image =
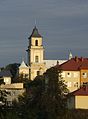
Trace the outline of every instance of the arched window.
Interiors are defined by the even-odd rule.
[[[35,56],[35,61],[36,63],[39,62],[39,57],[37,56]]]
[[[37,71],[37,76],[41,75],[40,74],[40,71]]]
[[[35,46],[38,46],[38,40],[35,40]]]

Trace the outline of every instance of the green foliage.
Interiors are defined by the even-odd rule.
[[[82,119],[88,119],[88,110],[83,109],[85,110],[81,110],[77,109],[79,110],[75,109],[73,110],[67,110],[61,118],[62,119],[79,119],[77,118]]]
[[[9,93],[5,90],[0,90],[0,119],[5,119],[5,115],[7,111],[6,110],[7,106],[6,108],[7,96]]]
[[[44,82],[43,76],[37,76],[35,80],[30,82],[29,89],[28,88],[27,92],[24,93],[22,97],[21,95],[19,98],[19,103],[15,104],[14,103],[14,108],[15,108],[17,112],[18,110],[18,113],[22,114],[22,117],[20,118],[27,119],[37,119],[39,111],[39,104],[38,104],[40,99],[41,99],[42,94],[44,90],[44,86],[45,80]]]
[[[29,84],[29,89],[25,92],[23,96],[19,97],[19,102],[16,108],[16,103],[15,105],[16,111],[17,109],[19,113],[23,115],[22,116],[21,118],[34,119],[57,119],[57,117],[58,117],[64,113],[66,104],[65,102],[65,98],[66,99],[64,94],[66,90],[66,87],[64,83],[61,79],[60,70],[59,72],[57,68],[51,67],[53,68],[48,69],[44,75],[38,76],[32,81]]]
[[[14,111],[17,113],[14,115],[22,119],[59,119],[59,117],[61,117],[65,111],[66,103],[66,99],[65,95],[64,95],[66,91],[66,87],[64,83],[61,79],[61,71],[58,71],[58,69],[54,67],[53,67],[49,69],[43,74],[45,75],[37,76],[33,81],[27,82],[26,80],[26,82],[28,85],[28,87],[26,91],[23,95],[19,97],[19,102],[14,101],[13,106]],[[10,117],[12,115],[8,113]],[[22,79],[21,79],[22,81],[24,80]]]
[[[4,80],[2,79],[0,79],[0,85],[3,84],[4,84]]]
[[[11,110],[11,111],[6,112],[5,116],[6,115],[4,118],[5,119],[20,119],[18,115],[17,116],[16,111]]]
[[[2,102],[1,106],[4,102],[5,105],[7,98],[7,94],[9,93],[5,90],[0,90],[0,101]]]
[[[66,99],[65,95],[64,95],[67,89],[65,83],[64,85],[64,81],[62,79],[61,74],[61,70],[59,70],[55,67],[51,67],[53,68],[48,69],[45,74],[45,80],[47,80],[47,82],[45,86],[46,89],[44,90],[46,90],[45,93],[44,99],[46,99],[46,102],[48,99],[48,102],[45,103],[46,105],[47,114],[48,118],[49,119],[57,118],[59,114],[60,115],[63,114],[66,107]]]
[[[2,111],[0,109],[0,119],[21,119],[18,115],[15,110],[8,108],[3,108]]]
[[[12,74],[13,78],[15,77],[19,66],[21,65],[17,63],[12,63],[14,64],[10,64],[5,67],[6,70],[10,70],[11,74]]]

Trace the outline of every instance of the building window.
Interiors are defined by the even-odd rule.
[[[39,61],[39,60],[38,56],[35,56],[35,62],[38,63]]]
[[[37,76],[41,75],[40,74],[40,71],[37,71]]]
[[[83,86],[84,86],[88,85],[88,82],[83,82]]]
[[[74,87],[78,87],[78,82],[74,82]]]
[[[87,78],[87,73],[84,73],[82,74],[83,78]]]
[[[35,40],[35,46],[38,46],[38,40]]]
[[[71,77],[71,73],[68,72],[67,75],[67,77]]]

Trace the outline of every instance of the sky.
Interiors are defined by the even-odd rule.
[[[0,0],[0,67],[5,66],[8,64],[15,63],[21,63],[23,57],[26,62],[27,62],[27,55],[26,51],[28,46],[28,37],[30,36],[33,29],[35,25],[35,19],[36,21],[36,25],[39,31],[39,32],[43,37],[43,43],[45,50],[45,59],[68,59],[69,52],[71,51],[74,57],[76,56],[83,57],[88,57],[88,0]]]

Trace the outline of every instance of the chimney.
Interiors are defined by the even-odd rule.
[[[59,65],[59,61],[57,59],[57,65]]]
[[[83,58],[82,56],[81,59],[82,63],[84,59]]]
[[[75,61],[78,62],[78,58],[79,57],[75,56]]]

